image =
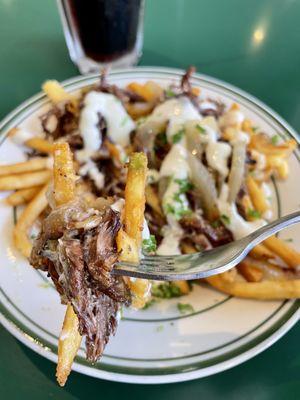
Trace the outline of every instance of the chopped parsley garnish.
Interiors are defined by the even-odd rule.
[[[163,325],[159,325],[156,329],[157,332],[160,332],[164,330],[164,326]]]
[[[231,223],[230,219],[227,215],[223,214],[222,214],[220,218],[224,224],[230,225],[229,224]]]
[[[185,193],[192,189],[194,187],[192,183],[191,183],[186,179],[175,179],[175,182],[178,183],[179,187],[180,194],[181,193]]]
[[[260,219],[261,217],[261,213],[257,210],[253,209],[249,209],[247,213],[248,217],[256,219]]]
[[[256,132],[259,128],[257,126],[253,126],[255,127],[252,127],[253,132]]]
[[[182,217],[190,214],[193,212],[189,209],[185,208],[183,204],[178,202],[177,200],[180,195],[179,194],[175,194],[174,196],[174,200],[178,203],[179,203],[179,207],[176,207],[169,203],[168,203],[164,206],[164,210],[166,214],[172,214],[178,220],[182,218]]]
[[[186,304],[182,303],[177,303],[177,307],[180,313],[182,314],[186,314],[191,313],[195,311],[192,305],[187,303]]]
[[[151,300],[146,303],[142,309],[143,310],[145,310],[149,308],[154,305],[157,301],[157,300],[152,298]]]
[[[278,135],[274,135],[271,137],[271,141],[273,145],[277,145],[279,140],[280,139]]]
[[[165,90],[165,95],[168,97],[174,97],[176,95],[174,91],[169,88]]]
[[[144,239],[142,242],[142,248],[145,253],[151,253],[155,252],[157,248],[157,244],[156,239],[154,235],[149,235],[151,236],[147,239]]]
[[[289,239],[284,239],[286,243],[287,242],[293,242],[293,239],[291,238],[287,238]]]
[[[173,135],[172,140],[173,144],[179,143],[181,140],[185,132],[184,129],[180,129],[177,133]]]
[[[200,133],[202,134],[206,134],[206,130],[200,125],[198,124],[197,123],[196,128],[199,132]]]
[[[178,287],[171,283],[163,283],[159,284],[153,284],[151,292],[153,296],[159,298],[168,299],[176,297],[180,297],[182,294],[179,287]]]
[[[211,222],[211,226],[214,228],[216,228],[220,227],[221,223],[220,220],[215,220]]]

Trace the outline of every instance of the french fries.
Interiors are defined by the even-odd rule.
[[[0,165],[0,176],[18,174],[49,169],[49,158],[38,157],[36,158],[32,158],[27,161],[8,165]]]
[[[145,190],[147,170],[147,159],[144,153],[133,153],[129,161],[127,179],[125,191],[124,224],[125,230],[119,230],[117,237],[117,246],[120,253],[119,260],[139,263],[139,250],[141,243],[141,236],[143,228],[145,203]],[[151,284],[148,280],[140,279],[133,280],[129,278],[126,281],[133,295],[132,305],[136,308],[142,308],[148,300],[150,295]]]
[[[46,170],[42,171],[30,172],[14,175],[8,175],[0,177],[0,190],[4,191],[7,190],[14,190],[34,187],[35,186],[40,186],[46,183],[50,179],[51,175],[50,170]]]
[[[49,154],[52,153],[53,149],[53,143],[50,142],[43,138],[36,137],[34,138],[28,139],[25,143],[25,145],[32,149],[37,151],[41,153]]]
[[[238,266],[238,270],[245,279],[249,282],[260,282],[263,278],[263,271],[254,263],[250,263],[252,262],[248,260],[250,259],[245,258]]]
[[[43,187],[27,206],[23,211],[18,220],[13,233],[14,243],[17,249],[27,258],[29,258],[31,252],[32,244],[28,236],[28,232],[30,228],[41,213],[47,206],[48,202],[46,197],[46,193],[48,188],[48,184]]]
[[[82,338],[78,330],[78,318],[73,309],[72,305],[68,304],[62,328],[59,339],[58,346],[58,361],[57,365],[56,374],[57,380],[60,386],[64,386],[71,371],[73,361],[77,353],[81,343]]]
[[[292,268],[297,268],[300,264],[300,253],[295,250],[285,242],[275,236],[272,236],[264,241],[264,245],[270,250],[280,257],[283,261],[285,261],[288,266]]]
[[[63,387],[71,370],[73,361],[79,348],[81,341],[81,336],[78,330],[78,319],[71,304],[68,304],[63,324],[62,330],[60,334],[58,346],[58,360],[56,372],[57,382]],[[69,145],[66,143],[54,143],[54,180],[53,185],[54,189],[53,193],[56,206],[60,206],[73,200],[75,195],[75,174],[73,166],[73,157]]]
[[[268,210],[270,208],[262,190],[252,177],[248,175],[246,181],[246,183],[250,197],[255,209],[260,213],[262,214]]]
[[[271,252],[267,247],[262,244],[259,244],[252,249],[249,254],[254,258],[259,259],[267,260],[270,259],[274,259],[275,257],[274,253]]]
[[[277,280],[279,281],[268,280],[257,282],[253,282],[229,281],[224,278],[223,274],[216,275],[206,278],[210,285],[224,293],[237,297],[264,300],[272,300],[295,299],[300,297],[300,279],[290,280]]]
[[[20,142],[28,147],[41,153],[43,153],[47,154],[52,152],[53,148],[53,144],[51,143],[47,140],[41,137],[33,137],[27,138],[28,135],[26,131],[25,134],[25,138],[21,137],[21,140],[19,140],[19,134],[22,133],[22,128],[13,128],[9,131],[8,135],[12,140],[18,143]]]
[[[35,187],[23,189],[18,190],[11,194],[6,198],[6,203],[12,206],[15,206],[20,205],[26,203],[34,198],[35,195],[40,191],[41,187],[42,186],[39,186]]]
[[[263,134],[257,134],[252,136],[250,141],[249,148],[254,149],[266,155],[271,156],[282,156],[286,157],[290,155],[293,150],[297,147],[297,143],[294,139],[290,139],[278,145],[276,145],[271,142],[269,137]]]
[[[61,86],[59,82],[55,80],[48,80],[42,85],[42,89],[47,96],[50,100],[52,102],[55,104],[66,101],[75,100],[75,96],[65,91],[65,89]]]
[[[67,203],[73,200],[75,195],[75,179],[76,179],[74,170],[72,153],[67,143],[54,143],[54,168],[53,172],[54,180],[54,198],[57,206]]]

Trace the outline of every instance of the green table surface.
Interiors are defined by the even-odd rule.
[[[224,80],[242,88],[261,99],[278,112],[296,129],[300,129],[300,23],[300,0],[148,0],[146,6],[144,54],[139,64],[185,68],[192,63],[201,72]],[[300,328],[299,324],[278,342],[263,353],[241,365],[217,375],[189,382],[156,386],[123,384],[98,380],[73,372],[65,388],[58,388],[54,376],[54,365],[25,347],[0,326],[0,399],[63,399],[104,398],[115,399],[125,396],[132,399],[216,399],[244,400],[283,399],[300,399],[300,365],[299,340]],[[42,82],[47,78],[66,79],[79,73],[68,56],[56,7],[55,0],[0,0],[0,118],[21,102],[38,91]]]

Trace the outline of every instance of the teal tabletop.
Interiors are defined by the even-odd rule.
[[[143,55],[139,64],[185,68],[193,63],[198,71],[229,82],[255,95],[282,115],[296,130],[300,128],[300,40],[300,2],[295,0],[254,0],[250,1],[232,0],[146,0],[145,39]],[[214,399],[247,400],[284,399],[300,399],[300,383],[299,372],[300,364],[299,341],[300,328],[299,323],[283,338],[263,353],[241,365],[217,375],[189,382],[155,386],[121,384],[94,379],[74,372],[63,390],[56,385],[54,374],[54,365],[28,349],[0,327],[0,399],[79,399],[96,397],[115,399],[124,396],[134,399]],[[0,113],[1,118],[21,102],[38,91],[41,83],[47,78],[65,79],[77,75],[78,71],[69,58],[54,0],[0,0],[0,88],[1,92]]]

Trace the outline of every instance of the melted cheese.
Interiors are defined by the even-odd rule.
[[[219,118],[219,125],[221,129],[223,129],[229,127],[240,127],[243,122],[245,118],[244,114],[239,110],[230,110],[225,113]]]
[[[211,142],[208,143],[206,150],[206,157],[208,165],[215,170],[219,172],[222,176],[226,177],[229,173],[228,164],[228,160],[232,150],[230,145],[228,143],[216,142]]]
[[[114,95],[100,92],[90,91],[85,97],[83,102],[84,106],[81,111],[79,125],[79,130],[84,142],[84,148],[88,155],[88,153],[97,151],[101,147],[102,138],[98,128],[99,114],[105,119],[107,127],[107,134],[110,139],[117,144],[124,146],[128,145],[130,140],[130,132],[135,128],[135,124],[127,113],[122,104]]]
[[[224,184],[222,188],[220,196],[218,200],[217,199],[217,204],[220,214],[227,217],[225,221],[227,228],[231,231],[233,235],[235,240],[237,240],[248,235],[266,224],[265,220],[261,219],[250,222],[245,221],[242,217],[238,212],[235,203],[228,203],[228,185]],[[228,223],[226,221],[228,217]]]
[[[182,236],[182,231],[178,223],[173,222],[170,226],[165,226],[163,229],[163,239],[156,252],[157,255],[172,255],[181,254],[181,252],[179,246],[180,240]]]
[[[79,171],[79,175],[82,176],[88,175],[93,181],[96,187],[100,190],[104,187],[105,179],[105,177],[103,173],[99,171],[98,167],[97,166],[92,160],[88,160],[80,169]]]
[[[189,174],[189,168],[187,160],[187,150],[180,144],[174,144],[171,149],[163,161],[161,166],[160,173],[160,178],[165,177],[172,176],[178,179],[186,179]]]

